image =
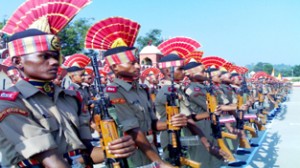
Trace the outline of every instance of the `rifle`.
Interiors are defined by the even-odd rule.
[[[242,110],[241,109],[242,105],[245,103],[244,98],[249,91],[247,85],[246,80],[244,75],[240,90],[238,91],[237,98],[237,114],[236,118],[237,122],[236,124],[236,128],[242,131],[245,130],[251,131],[250,132],[253,137],[256,137],[257,135],[255,129],[251,127],[244,124],[245,116],[245,112]],[[251,148],[251,147],[247,138],[245,137],[241,137],[240,140],[240,147],[245,148]]]
[[[3,82],[3,87],[2,85],[3,89],[4,91],[6,87],[5,88],[6,79],[4,77]]]
[[[217,100],[214,94],[213,90],[213,86],[210,66],[207,71],[208,71],[209,79],[209,83],[207,87],[206,88],[207,92],[206,93],[207,104],[207,108],[210,114],[211,126],[213,135],[215,139],[217,139],[218,146],[222,149],[221,150],[225,152],[229,155],[228,160],[230,162],[235,162],[236,160],[232,153],[231,152],[225,144],[224,140],[222,139],[225,138],[236,139],[237,137],[236,135],[224,132],[221,129],[221,127],[219,119],[219,115],[215,114],[215,112],[217,108]]]
[[[263,106],[264,98],[262,87],[262,85],[258,90],[258,96],[259,106],[260,108],[258,110],[258,117],[261,118],[262,123],[265,124],[266,124],[266,115],[269,114],[265,111],[264,110]]]
[[[180,140],[180,127],[176,127],[171,124],[171,119],[173,115],[179,114],[179,108],[176,104],[176,99],[177,101],[178,97],[175,92],[176,92],[176,90],[174,86],[174,67],[171,67],[171,87],[169,88],[170,94],[166,94],[167,96],[167,102],[166,107],[167,117],[168,131],[170,142],[168,145],[170,163],[174,166],[179,167],[182,165],[186,165],[191,167],[194,168],[200,168],[200,163],[190,160],[184,157]]]
[[[108,97],[105,97],[102,86],[101,85],[101,77],[98,71],[98,67],[97,58],[96,56],[91,56],[91,60],[93,69],[95,74],[95,86],[97,91],[94,100],[90,100],[89,103],[93,103],[94,105],[94,116],[93,116],[96,127],[96,131],[101,135],[100,143],[106,157],[106,166],[115,168],[128,167],[127,163],[124,159],[120,159],[116,158],[116,156],[108,152],[107,148],[106,148],[110,142],[114,140],[119,138],[119,137],[115,121],[114,120],[109,114],[109,110],[113,108],[113,107],[110,102]]]

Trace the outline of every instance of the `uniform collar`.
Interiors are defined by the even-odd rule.
[[[70,86],[74,86],[75,88],[76,89],[82,88],[80,87],[82,86],[76,83],[73,83],[73,81],[70,85]]]
[[[27,99],[28,98],[34,95],[39,92],[43,92],[41,91],[34,86],[28,82],[24,80],[21,80],[15,84],[15,86],[18,90],[23,96],[23,97]],[[63,91],[62,88],[61,88],[56,85],[54,85],[54,99],[58,99],[57,98],[59,94],[59,93]]]

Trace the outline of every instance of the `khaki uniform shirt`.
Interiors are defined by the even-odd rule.
[[[230,102],[225,94],[222,89],[220,85],[214,85],[214,94],[216,95],[217,101],[219,105],[225,105],[230,103]]]
[[[229,101],[229,103],[233,103],[233,104],[237,103],[237,97],[236,93],[234,89],[231,85],[225,84],[221,84],[221,86],[222,90],[227,97]]]
[[[159,120],[164,122],[167,120],[166,107],[167,99],[167,95],[165,94],[170,94],[171,92],[169,91],[171,86],[171,81],[165,80],[164,79],[161,89],[159,89],[156,97],[155,104],[156,114]],[[180,110],[180,113],[182,113],[188,116],[189,115],[191,114],[189,107],[189,102],[184,92],[179,84],[175,84],[176,92],[178,94],[183,98],[177,102]],[[168,144],[168,135],[167,131],[162,131],[161,136],[161,144],[162,148],[165,148]]]
[[[72,90],[78,91],[83,99],[83,103],[86,104],[88,104],[88,102],[91,98],[91,95],[89,91],[89,88],[83,85],[82,86],[75,83],[71,83],[69,86],[69,88],[67,89]]]
[[[202,113],[207,111],[206,96],[206,90],[205,85],[195,82],[191,82],[189,86],[188,87],[185,92],[189,99],[190,103],[190,107],[192,110],[194,112],[198,114],[198,113]]]
[[[107,87],[105,91],[108,96],[115,107],[118,121],[118,126],[122,132],[125,132],[138,127],[141,131],[146,133],[151,130],[151,126],[152,120],[156,120],[156,116],[151,109],[151,102],[144,88],[142,88],[139,84],[135,83],[131,84],[115,77],[114,81]],[[137,150],[133,155],[128,158],[128,161],[131,167],[136,167],[146,165],[152,163],[145,155],[141,150]],[[149,139],[147,140],[151,143]]]
[[[89,124],[90,114],[81,112],[80,106],[76,99],[76,92],[64,90],[57,86],[54,89],[54,96],[53,100],[45,94],[27,82],[22,80],[17,83],[14,87],[7,89],[12,92],[4,93],[1,93],[0,110],[0,150],[2,154],[2,166],[8,166],[15,165],[20,161],[27,159],[36,154],[52,149],[56,148],[62,155],[67,152],[77,149],[86,149],[80,139],[91,139],[91,137]],[[10,97],[11,98],[13,92],[18,92],[16,99],[4,100],[5,98]]]

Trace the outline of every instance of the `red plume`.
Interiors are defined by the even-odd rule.
[[[65,60],[65,62],[63,64],[65,67],[78,66],[82,68],[86,67],[90,62],[91,61],[89,57],[83,54],[74,54],[70,56]]]
[[[4,65],[8,67],[13,65],[12,62],[11,57],[8,57],[4,59],[2,63]]]
[[[51,33],[56,34],[62,30],[73,18],[80,10],[91,2],[91,0],[28,0],[22,4],[14,13],[10,18],[5,25],[2,30],[6,33],[10,35],[27,29],[32,26],[39,29],[43,31],[51,31]],[[36,24],[38,26],[33,26]]]
[[[260,72],[256,72],[252,77],[253,80],[254,78],[254,80],[259,78],[262,77],[266,77],[270,76],[270,75],[263,71],[258,71]]]
[[[140,26],[138,23],[128,19],[120,17],[111,17],[104,20],[99,21],[89,28],[85,40],[85,48],[94,49],[106,50],[112,48],[113,43],[118,39],[122,39],[128,47],[132,47],[134,44],[136,37],[137,37]]]
[[[162,53],[163,55],[167,55],[173,52],[176,52],[181,58],[185,58],[187,55],[194,51],[201,46],[200,43],[199,43],[193,39],[186,37],[175,37],[162,42],[158,47],[158,48]]]
[[[145,69],[141,74],[141,79],[145,79],[149,74],[151,71],[152,73],[153,71],[154,75],[159,75],[159,77],[163,78],[163,75],[158,68],[154,67],[152,67]]]
[[[194,51],[192,52],[185,57],[185,63],[189,63],[191,59],[194,59],[196,62],[201,63],[201,60],[203,55],[203,51]]]
[[[202,58],[202,63],[206,68],[213,65],[217,67],[218,68],[223,66],[227,61],[225,59],[215,56],[210,56]]]

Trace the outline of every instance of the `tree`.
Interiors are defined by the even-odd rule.
[[[149,30],[151,31],[147,33],[146,34],[145,36],[141,36],[137,38],[137,43],[139,51],[140,50],[146,46],[150,43],[154,45],[155,46],[157,46],[163,41],[161,37],[161,30],[157,29],[151,29],[153,30]]]
[[[255,72],[262,71],[267,72],[265,73],[271,74],[273,69],[273,65],[269,63],[266,63],[260,62],[256,64],[253,69]]]
[[[94,19],[81,18],[76,20],[75,20],[68,24],[58,35],[59,36],[61,40],[62,54],[65,56],[71,55],[79,52],[83,52],[84,46],[84,41],[86,34],[88,30],[91,25],[91,21]]]
[[[292,70],[293,73],[292,76],[299,77],[300,75],[300,65],[297,65],[293,67]]]

